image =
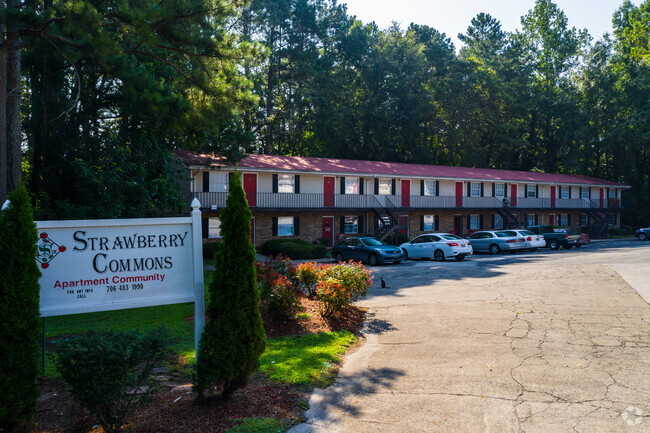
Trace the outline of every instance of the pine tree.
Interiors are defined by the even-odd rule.
[[[265,347],[265,334],[259,310],[260,296],[257,286],[255,267],[255,253],[250,237],[250,227],[252,215],[247,203],[243,189],[240,174],[236,171],[229,184],[229,193],[225,207],[220,214],[221,224],[222,244],[216,256],[216,268],[214,278],[209,290],[210,294],[207,311],[209,320],[205,327],[200,343],[196,369],[195,387],[200,399],[211,393],[216,388],[224,400],[229,398],[235,390],[246,385],[249,375],[257,369],[259,358]]]
[[[5,431],[30,421],[36,407],[36,401],[40,394],[37,382],[39,371],[39,339],[40,335],[39,318],[39,281],[40,273],[36,261],[37,230],[34,224],[33,213],[25,186],[20,183],[18,188],[9,195],[10,205],[0,213],[0,247],[5,254],[0,263],[0,318],[0,382],[0,431]]]

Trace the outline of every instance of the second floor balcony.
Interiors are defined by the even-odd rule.
[[[391,208],[403,210],[410,209],[463,209],[468,210],[495,209],[504,206],[504,199],[507,206],[517,209],[541,210],[598,209],[619,209],[620,205],[617,199],[604,200],[601,207],[600,200],[586,199],[555,199],[554,203],[550,198],[531,198],[517,197],[515,206],[511,198],[488,197],[426,196],[422,195],[376,195],[301,193],[297,194],[285,193],[247,193],[247,199],[251,208],[255,210],[279,211],[284,210],[299,211],[323,209],[332,210],[358,210],[382,208]],[[192,195],[197,198],[205,209],[219,210],[226,205],[227,192],[197,192]]]

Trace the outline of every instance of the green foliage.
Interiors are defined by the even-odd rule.
[[[302,240],[296,239],[288,239],[286,240],[280,239],[278,240],[270,240],[265,243],[262,248],[263,252],[270,255],[283,255],[295,260],[308,259],[313,259],[325,257],[327,253],[327,247],[320,244],[314,245]]]
[[[265,334],[259,310],[260,296],[256,281],[255,258],[255,251],[250,238],[251,212],[247,204],[241,181],[240,173],[236,172],[230,181],[229,192],[225,207],[220,214],[221,223],[222,245],[217,254],[215,276],[209,289],[210,293],[207,310],[208,319],[200,343],[194,387],[200,399],[211,393],[216,389],[225,400],[237,389],[245,385],[250,374],[256,370],[260,356],[265,348]]]
[[[41,334],[39,315],[39,283],[40,273],[36,261],[36,243],[38,238],[28,194],[24,185],[20,184],[16,190],[9,194],[10,205],[4,210],[0,211],[0,245],[6,253],[0,263],[0,327],[0,390],[0,431],[8,430],[30,421],[36,408],[36,399],[41,395],[37,383],[40,361],[39,338]]]
[[[272,319],[277,321],[282,320],[293,319],[302,308],[297,293],[292,284],[285,276],[280,276],[271,283],[269,291],[262,292],[262,297],[265,301],[265,305]]]
[[[215,256],[215,255],[218,251],[220,247],[220,242],[209,242],[207,243],[203,243],[202,247],[203,257],[204,260],[214,260]]]
[[[329,278],[318,283],[317,292],[318,298],[321,303],[322,314],[325,316],[332,316],[344,310],[351,303],[351,293],[340,281],[332,278]]]
[[[304,292],[312,296],[315,294],[315,289],[319,279],[318,271],[319,273],[320,266],[315,263],[308,262],[299,264],[296,268],[295,278],[298,283],[303,291]]]
[[[106,432],[112,433],[120,430],[126,419],[134,414],[137,409],[151,399],[151,395],[155,390],[155,381],[150,377],[152,369],[164,358],[169,337],[168,332],[162,328],[142,336],[132,332],[117,333],[108,331],[92,332],[69,339],[58,344],[56,349],[57,359],[57,369],[73,396],[96,417]]]
[[[359,262],[351,262],[341,263],[325,266],[321,266],[318,273],[320,281],[333,281],[339,283],[349,295],[349,302],[353,302],[366,295],[367,291],[372,284],[372,278],[371,273],[364,265]]]
[[[245,418],[243,419],[235,419],[232,421],[239,423],[238,425],[226,431],[226,433],[282,433],[286,431],[289,423],[272,418]]]
[[[332,364],[337,363],[347,347],[357,342],[357,338],[347,330],[335,332],[312,334],[295,337],[285,337],[268,339],[266,350],[260,359],[260,370],[270,378],[283,383],[298,384],[314,387],[322,387],[330,385],[333,381],[335,376]]]
[[[328,246],[330,241],[329,238],[321,237],[320,237],[313,241],[313,244],[318,245],[322,245],[326,247]]]

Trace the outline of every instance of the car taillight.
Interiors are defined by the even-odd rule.
[[[532,239],[529,235],[529,238],[528,236],[526,240],[528,241],[532,241]]]
[[[567,234],[565,234],[564,238],[567,239],[569,238],[569,235]]]
[[[458,243],[452,242],[448,242],[447,245],[453,247],[457,247],[458,245]]]
[[[471,242],[468,241],[467,245],[471,245]]]
[[[515,240],[507,240],[506,243],[514,243],[518,241]]]

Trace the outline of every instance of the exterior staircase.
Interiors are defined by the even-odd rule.
[[[502,205],[495,208],[496,212],[502,217],[503,221],[503,229],[511,229],[515,228],[520,227],[521,223],[518,220],[518,214],[514,209],[510,207],[508,199],[495,199]]]
[[[386,200],[386,205],[382,205],[377,198],[373,196],[376,205],[371,209],[378,219],[375,220],[383,222],[375,226],[375,237],[382,242],[398,230],[403,229],[407,229],[407,227],[399,224],[399,218],[390,207],[392,203],[388,197]]]
[[[607,210],[602,208],[592,201],[590,201],[590,207],[586,208],[587,213],[589,217],[589,220],[591,223],[585,232],[592,238],[600,238],[608,226],[608,219]]]

